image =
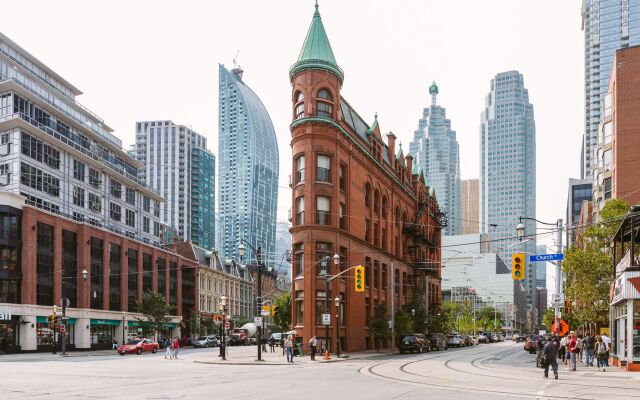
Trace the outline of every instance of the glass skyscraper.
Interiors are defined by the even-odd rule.
[[[519,244],[515,229],[520,217],[536,218],[536,154],[535,127],[533,107],[529,100],[528,92],[525,88],[522,74],[516,71],[509,71],[497,74],[490,84],[490,92],[486,97],[484,110],[481,115],[480,140],[480,212],[481,232],[491,234],[492,249],[498,252],[507,264],[511,264],[511,255],[516,252],[524,252],[535,254],[536,249],[535,236]],[[527,264],[524,284],[527,294],[529,309],[532,313],[532,323],[536,323],[536,270],[532,263]],[[536,226],[533,220],[523,220],[527,235],[536,234]]]
[[[220,64],[219,69],[219,144],[218,148],[219,164],[219,234],[221,255],[227,259],[239,259],[238,245],[243,238],[256,248],[262,246],[263,261],[277,260],[275,244],[279,167],[279,157],[276,137],[272,122],[265,107],[259,98],[242,80],[243,70],[237,67],[230,71]],[[254,260],[252,251],[247,251],[248,263]]]
[[[428,88],[431,96],[431,106],[423,109],[423,114],[418,123],[418,128],[414,133],[414,138],[410,145],[410,154],[414,157],[416,167],[421,169],[425,174],[429,186],[434,189],[441,210],[445,212],[449,221],[443,233],[447,235],[455,235],[460,233],[461,221],[461,191],[459,149],[455,131],[451,129],[451,121],[446,118],[446,109],[436,104],[436,98],[439,90],[435,82]]]
[[[186,126],[175,124],[171,121],[146,121],[136,123],[136,143],[135,154],[137,159],[146,166],[139,172],[140,178],[145,180],[165,198],[160,214],[164,222],[176,230],[181,240],[190,240],[196,245],[210,249],[215,247],[215,155],[206,149],[206,138]]]
[[[640,0],[583,0],[582,9],[582,28],[584,32],[585,60],[584,70],[585,74],[585,129],[583,147],[583,158],[581,168],[582,178],[591,176],[593,167],[593,150],[597,142],[597,132],[601,117],[602,103],[607,92],[615,51],[622,48],[640,44]]]

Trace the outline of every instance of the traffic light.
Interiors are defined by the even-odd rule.
[[[363,266],[360,265],[355,267],[355,291],[358,292],[364,292],[365,271]]]
[[[572,301],[570,300],[565,300],[564,305],[564,312],[566,315],[571,314],[572,310]]]
[[[512,280],[525,280],[525,253],[513,253],[512,256]]]
[[[271,309],[271,315],[272,317],[276,315],[277,311],[277,306],[275,305],[273,305]]]

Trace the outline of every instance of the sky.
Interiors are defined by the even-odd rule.
[[[341,93],[364,119],[372,121],[376,111],[382,132],[394,132],[406,151],[424,107],[430,105],[428,86],[435,80],[439,87],[438,103],[446,108],[460,145],[462,179],[479,178],[479,121],[491,80],[497,73],[515,69],[522,73],[534,108],[537,136],[537,218],[550,223],[565,217],[569,177],[579,177],[581,135],[583,128],[583,34],[581,30],[580,0],[469,0],[445,1],[319,0],[320,12],[337,61],[346,74]],[[210,150],[217,153],[218,107],[218,62],[230,67],[235,54],[245,72],[243,80],[260,96],[271,116],[279,142],[280,170],[278,220],[285,220],[292,201],[287,181],[291,171],[290,130],[291,114],[289,68],[295,62],[312,19],[314,0],[176,1],[155,0],[66,1],[31,0],[27,9],[22,2],[5,2],[2,7],[2,32],[85,93],[76,99],[105,120],[127,147],[134,142],[134,123],[139,120],[171,119],[207,136]],[[553,244],[546,236],[540,242]]]

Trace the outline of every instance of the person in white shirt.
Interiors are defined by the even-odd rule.
[[[562,357],[562,362],[565,364],[567,364],[567,357],[566,350],[567,340],[567,336],[563,336],[561,340],[560,341],[560,346],[559,350],[561,359]]]
[[[606,366],[609,367],[608,361],[609,355],[609,353],[611,349],[611,339],[605,334],[602,335],[602,340],[606,347],[607,351],[607,357],[605,361]]]

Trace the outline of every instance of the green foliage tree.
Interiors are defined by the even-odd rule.
[[[612,245],[613,236],[618,228],[624,215],[629,212],[629,204],[619,199],[613,199],[606,202],[599,214],[600,222],[592,224],[583,233],[582,237],[583,247],[573,246],[566,251],[563,266],[563,271],[567,281],[565,291],[566,299],[573,302],[572,315],[563,315],[563,319],[571,319],[573,324],[578,325],[584,323],[607,322],[609,315],[609,305],[608,301],[609,291],[612,280]]]
[[[412,324],[411,316],[408,312],[401,308],[396,309],[394,325],[396,335],[400,336],[411,334],[413,329]]]
[[[291,326],[292,316],[291,311],[292,307],[291,298],[291,292],[286,292],[274,299],[273,304],[276,310],[273,316],[274,323],[282,332],[286,332],[290,330]]]
[[[420,292],[414,293],[411,305],[409,307],[409,313],[413,309],[412,318],[412,333],[424,333],[425,328],[426,312],[424,305],[424,296]]]
[[[494,321],[496,330],[500,330],[502,327],[501,319],[502,321],[502,314],[493,307],[485,307],[480,309],[478,313],[478,318],[479,324],[482,328],[483,331],[494,331]]]
[[[373,337],[375,343],[376,351],[380,351],[380,343],[389,337],[389,321],[387,315],[387,309],[385,304],[377,304],[374,309],[374,315],[369,324],[370,333]]]
[[[153,331],[155,337],[158,331],[161,331],[165,329],[170,321],[169,315],[174,311],[174,307],[167,303],[165,297],[161,294],[149,290],[145,293],[141,302],[136,302],[136,311],[142,315],[141,317],[135,316],[135,318],[143,328],[144,331]]]

